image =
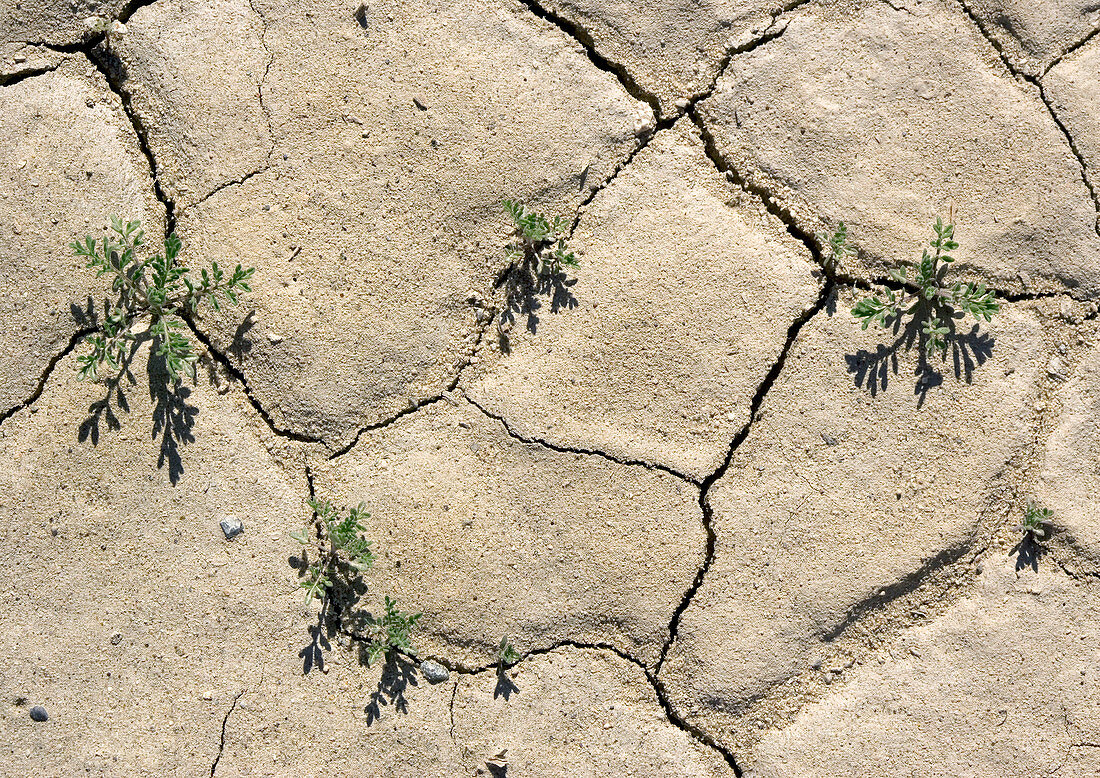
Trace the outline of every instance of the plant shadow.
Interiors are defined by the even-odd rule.
[[[405,692],[409,685],[418,686],[418,666],[414,660],[396,651],[387,651],[378,683],[365,708],[367,726],[371,726],[381,718],[383,706],[391,706],[397,713],[408,714],[408,707]],[[363,664],[367,664],[367,652],[365,644],[359,643],[359,661]]]
[[[355,640],[357,661],[364,666],[371,666],[368,643],[360,637],[360,629],[371,617],[371,613],[356,607],[356,603],[366,594],[368,587],[361,575],[346,569],[342,575],[333,576],[332,586],[322,601],[316,620],[307,627],[308,640],[298,654],[302,662],[303,675],[309,674],[315,668],[325,672],[325,653],[332,650],[331,639],[343,635]],[[381,718],[383,708],[391,707],[400,714],[408,714],[408,705],[405,693],[409,685],[418,686],[418,663],[411,657],[392,649],[385,653],[379,680],[365,707],[367,725],[371,726]],[[287,561],[303,581],[307,575],[310,567],[308,552],[304,549],[300,556],[291,556]]]
[[[1019,542],[1010,550],[1009,555],[1016,554],[1015,570],[1017,574],[1029,567],[1037,574],[1039,567],[1039,562],[1048,550],[1039,542],[1035,540],[1031,532],[1026,532]]]
[[[891,376],[898,377],[901,372],[900,352],[917,350],[917,361],[912,373],[914,380],[913,392],[918,398],[918,408],[922,407],[930,391],[943,384],[945,371],[950,371],[956,380],[972,383],[974,371],[991,357],[996,342],[994,336],[980,331],[978,323],[965,333],[959,333],[954,318],[946,322],[949,331],[946,337],[948,348],[938,367],[928,358],[931,347],[928,336],[921,330],[922,321],[920,317],[912,317],[903,327],[899,318],[894,318],[887,327],[894,339],[888,344],[880,343],[874,351],[863,349],[845,355],[847,370],[852,376],[855,385],[875,396],[889,387]]]
[[[247,335],[255,325],[255,309],[251,309],[236,329],[231,340],[227,350],[238,362],[242,362],[246,356],[252,351],[254,343]]]
[[[520,689],[508,675],[505,667],[501,665],[497,667],[496,674],[496,682],[493,695],[494,699],[502,697],[505,701],[509,700],[512,694],[518,694]]]
[[[540,320],[539,311],[543,308],[544,300],[548,300],[550,313],[577,307],[578,301],[571,290],[578,280],[569,278],[564,272],[538,274],[535,270],[532,261],[525,259],[508,267],[499,277],[495,284],[497,288],[504,287],[504,305],[498,321],[498,334],[501,351],[507,354],[512,349],[508,332],[521,317],[526,318],[525,325],[528,333],[535,334]]]
[[[137,380],[131,368],[137,352],[143,345],[148,344],[149,352],[146,369],[149,397],[153,403],[151,438],[160,438],[158,468],[167,468],[170,483],[176,486],[185,471],[180,451],[181,447],[195,441],[193,430],[199,409],[188,402],[192,390],[178,381],[173,381],[168,374],[165,357],[157,354],[160,344],[158,337],[138,336],[131,344],[116,374],[102,381],[106,389],[104,397],[89,404],[88,415],[78,427],[78,442],[90,441],[94,447],[99,444],[102,428],[111,431],[121,431],[121,421],[114,407],[127,414],[132,411],[123,385],[136,386]],[[97,319],[90,302],[84,321],[94,325]],[[79,308],[73,306],[75,318]]]
[[[334,633],[338,629],[335,618],[332,616],[326,599],[318,612],[316,623],[310,624],[307,630],[309,638],[305,646],[299,651],[298,656],[302,661],[303,675],[308,675],[315,667],[324,673],[325,661],[325,652],[331,650],[329,635]],[[292,556],[292,566],[296,565]]]

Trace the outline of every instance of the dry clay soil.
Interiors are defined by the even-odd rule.
[[[0,767],[2,775],[203,776],[1100,776],[1100,233],[1100,14],[1092,0],[447,0],[157,0],[3,0],[0,6]],[[71,240],[102,234],[111,216],[142,220],[153,244],[175,230],[185,263],[255,266],[252,294],[186,323],[201,360],[196,383],[173,387],[146,340],[120,380],[77,381],[77,363],[111,289],[70,252]],[[991,323],[960,320],[946,357],[921,358],[913,329],[862,329],[849,310],[927,246],[934,218],[953,209],[957,225],[955,277],[994,288],[1002,307]],[[296,532],[311,525],[310,497],[368,508],[367,533],[377,554],[362,600],[303,605]],[[508,259],[505,198],[565,219],[581,264],[555,283],[532,286]],[[378,613],[386,596],[421,616],[412,653],[367,665],[358,613]],[[1053,510],[1050,539],[1035,545],[1017,527],[1030,500]],[[844,221],[853,250],[833,265],[818,236]],[[496,650],[506,635],[522,659],[499,671]],[[218,523],[233,516],[245,530],[228,541]]]

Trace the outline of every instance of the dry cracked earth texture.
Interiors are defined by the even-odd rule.
[[[1089,0],[419,0],[4,1],[0,6],[0,377],[0,650],[0,772],[5,775],[418,776],[1100,776],[1100,198],[1100,10]],[[72,240],[103,233],[112,216],[141,220],[153,245],[176,232],[183,264],[242,263],[257,270],[241,304],[186,317],[184,332],[201,357],[195,382],[172,383],[147,332],[121,377],[76,380],[112,289],[67,248]],[[904,289],[895,273],[928,245],[932,220],[953,213],[959,245],[950,277],[992,288],[1001,306],[991,322],[956,321],[947,352],[926,352],[914,327],[866,328],[849,312],[862,298]],[[356,584],[303,604],[304,549],[290,533],[318,530],[312,499],[367,508],[361,524],[377,558]],[[506,198],[566,219],[562,235],[580,259],[565,275],[538,275],[507,250]],[[387,597],[420,616],[407,647],[369,661],[364,614],[381,614]],[[1037,535],[1018,528],[1029,503],[1053,511]],[[849,249],[835,262],[827,236],[846,223]]]

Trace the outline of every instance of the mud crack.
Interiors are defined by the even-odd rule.
[[[287,428],[283,428],[277,425],[272,417],[255,396],[252,389],[242,371],[222,352],[215,347],[210,339],[196,324],[192,316],[186,315],[182,317],[197,340],[202,344],[213,360],[225,370],[232,378],[240,383],[248,401],[265,422],[275,435],[298,442],[327,445],[322,438],[306,435]]]
[[[1039,75],[1039,79],[1043,77],[1052,69],[1066,59],[1090,43],[1100,32],[1100,26],[1088,33],[1053,60],[1045,67]]]
[[[965,0],[957,0],[959,6],[969,18],[973,26],[997,53],[1005,67],[1011,75],[1035,88],[1049,115],[1064,137],[1080,168],[1080,176],[1094,204],[1094,208],[1100,217],[1100,196],[1089,177],[1087,164],[1069,130],[1058,116],[1045,92],[1041,78],[1026,73],[1016,68],[1000,43],[989,31]],[[1100,219],[1093,223],[1095,231],[1100,237]],[[1097,31],[1086,37],[1091,38]]]
[[[271,147],[268,151],[266,169],[270,167],[270,161],[277,145],[270,110],[264,101],[264,87],[275,58],[274,52],[269,47],[266,40],[268,25],[266,16],[256,8],[253,0],[249,0],[249,7],[260,20],[262,30],[260,40],[261,44],[269,56],[263,73],[257,84],[257,95],[260,106],[265,115],[271,140]]]
[[[521,442],[532,445],[537,445],[557,452],[583,455],[596,456],[621,465],[642,467],[649,470],[663,472],[697,487],[701,485],[698,481],[663,464],[631,459],[624,459],[596,449],[589,449],[559,445],[538,437],[530,437],[522,435],[513,429],[506,418],[492,413],[479,403],[463,393],[462,396],[485,416],[498,422],[503,426],[510,437]]]
[[[84,328],[74,333],[65,348],[53,356],[42,373],[34,390],[24,401],[0,414],[0,424],[2,424],[9,418],[20,411],[31,406],[41,395],[50,376],[58,363],[78,346],[85,337],[95,332],[95,328]]]
[[[535,16],[548,22],[579,43],[594,66],[614,76],[622,86],[633,98],[649,105],[656,119],[660,121],[660,105],[656,97],[641,87],[624,65],[610,60],[600,52],[593,38],[583,27],[553,11],[542,7],[534,0],[519,0]]]
[[[231,714],[235,709],[239,700],[246,690],[242,690],[236,694],[232,701],[231,705],[222,720],[219,749],[212,764],[210,772],[211,778],[215,775],[216,770],[224,751],[225,746],[227,723]]]
[[[497,315],[497,311],[489,311],[478,322],[474,330],[476,337],[474,341],[460,357],[460,364],[453,377],[439,394],[419,401],[413,401],[405,408],[379,422],[361,427],[349,443],[329,455],[329,460],[333,460],[346,454],[355,448],[363,434],[390,426],[402,418],[443,400],[450,400],[449,395],[456,390],[465,369],[469,367],[471,359],[483,343],[485,334]]]
[[[105,79],[109,87],[121,100],[124,112],[131,125],[140,150],[148,163],[155,196],[165,209],[165,236],[174,232],[176,224],[176,203],[165,192],[160,181],[160,171],[154,154],[148,141],[148,131],[132,103],[132,97],[123,85],[124,66],[118,58],[111,50],[105,37],[94,43],[87,46],[84,53]]]
[[[688,734],[693,739],[719,754],[739,778],[742,774],[733,753],[719,743],[707,733],[683,719],[670,704],[666,690],[656,674],[641,661],[628,653],[610,644],[604,643],[588,643],[570,640],[561,640],[551,645],[530,650],[509,667],[516,667],[530,657],[547,655],[564,648],[609,652],[640,669],[653,690],[658,702],[661,706],[669,723]],[[443,657],[430,657],[454,674],[474,677],[490,672],[499,672],[499,665],[494,663],[472,668]],[[458,689],[456,681],[451,700],[451,738],[455,740],[454,704]],[[353,633],[341,630],[350,639],[357,642],[364,640]],[[418,662],[418,657],[399,652],[409,662]]]
[[[46,74],[55,71],[61,64],[57,64],[40,67],[30,68],[5,75],[0,75],[0,87],[4,87],[11,86],[25,80]]]
[[[830,281],[823,286],[817,300],[793,322],[788,329],[786,341],[780,353],[754,394],[750,407],[749,420],[733,438],[724,460],[718,469],[700,483],[699,502],[707,535],[707,542],[705,558],[692,584],[685,593],[670,622],[667,639],[660,653],[655,672],[659,673],[670,649],[677,637],[680,621],[703,582],[715,556],[717,538],[714,528],[714,514],[709,499],[710,490],[728,469],[736,451],[748,436],[763,402],[784,367],[787,356],[803,326],[826,306],[834,290],[834,283]]]

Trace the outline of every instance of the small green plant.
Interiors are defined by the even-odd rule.
[[[338,578],[346,583],[359,574],[370,568],[375,558],[370,548],[371,543],[362,536],[365,531],[362,521],[370,516],[362,504],[349,510],[346,516],[341,516],[340,511],[327,501],[310,500],[309,504],[315,513],[318,538],[314,542],[304,531],[291,535],[304,546],[315,546],[318,550],[318,558],[310,563],[306,554],[306,573],[299,585],[306,589],[305,601],[306,605],[315,598],[323,600]]]
[[[1015,528],[1017,532],[1022,532],[1036,542],[1044,540],[1050,535],[1049,523],[1053,518],[1053,511],[1039,506],[1033,502],[1029,502],[1025,509],[1022,523]]]
[[[411,654],[415,653],[410,641],[410,636],[423,614],[410,614],[398,610],[396,602],[388,596],[385,596],[385,614],[380,618],[368,616],[365,621],[365,630],[367,641],[366,649],[368,656],[368,664],[374,664],[379,657],[383,657],[391,651],[396,650]]]
[[[960,319],[969,314],[988,323],[999,308],[993,291],[980,284],[961,282],[948,283],[945,276],[954,258],[948,253],[959,247],[954,238],[954,224],[937,218],[933,228],[935,235],[930,242],[931,252],[926,248],[919,264],[892,270],[890,274],[892,279],[907,286],[916,286],[916,292],[886,290],[884,297],[875,296],[860,300],[852,310],[852,314],[863,321],[863,330],[874,322],[885,328],[905,315],[911,315],[921,323],[922,348],[938,351],[945,359],[948,339],[951,329],[946,322],[951,319]]]
[[[497,664],[499,672],[503,672],[506,667],[516,664],[521,658],[521,657],[509,640],[507,636],[503,636],[500,642],[497,654]]]
[[[822,233],[817,236],[819,241],[823,248],[823,262],[828,272],[833,272],[843,266],[843,261],[850,252],[847,242],[848,232],[844,222],[838,222],[837,228],[832,234]]]
[[[562,274],[564,267],[578,267],[578,261],[573,251],[568,248],[564,235],[568,229],[567,221],[560,217],[550,220],[542,214],[527,210],[523,204],[506,199],[502,205],[513,221],[515,240],[506,247],[509,259],[514,262],[524,261],[537,276]]]
[[[310,527],[316,529],[317,539],[310,538],[306,532],[292,533],[292,537],[307,548],[303,553],[304,572],[299,585],[306,590],[305,605],[318,598],[323,604],[334,590],[356,592],[355,584],[361,574],[372,566],[375,558],[370,541],[366,540],[364,522],[370,515],[362,504],[346,510],[346,514],[328,501],[310,500],[315,517]],[[366,614],[349,614],[353,623],[362,626],[356,632],[365,638],[369,664],[393,650],[414,653],[409,637],[423,615],[401,612],[395,601],[386,595],[384,614],[379,618]],[[317,556],[313,561],[308,558],[308,547],[316,548]]]
[[[235,303],[239,292],[251,292],[248,282],[255,268],[243,268],[239,263],[229,275],[214,261],[209,270],[201,269],[198,278],[193,278],[175,261],[183,244],[174,233],[166,237],[163,253],[139,259],[136,252],[146,244],[140,221],[126,221],[113,216],[111,231],[98,242],[91,235],[70,245],[75,255],[87,259],[87,267],[97,269],[97,275],[113,275],[112,292],[118,294],[114,305],[107,304],[99,332],[89,335],[84,341],[92,346],[91,352],[77,357],[80,380],[95,379],[104,365],[116,373],[121,370],[132,344],[147,332],[155,338],[157,355],[164,358],[169,377],[177,384],[185,375],[194,381],[197,356],[192,352],[189,340],[181,331],[186,329],[185,318],[197,314],[202,303],[209,301],[215,310],[220,310],[219,298]]]

